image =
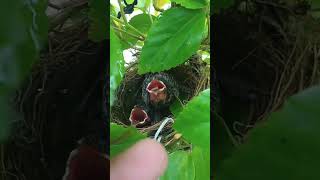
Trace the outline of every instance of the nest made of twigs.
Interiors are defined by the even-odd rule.
[[[164,72],[165,72],[171,75],[183,90],[181,91],[176,103],[178,103],[182,106],[186,104],[193,97],[203,90],[209,87],[210,81],[210,65],[206,64],[199,55],[194,55],[185,62],[185,63]],[[126,68],[123,80],[119,86],[116,93],[117,99],[114,104],[111,108],[111,121],[126,126],[130,126],[129,118],[131,110],[135,104],[137,98],[141,98],[142,85],[145,75],[140,75],[137,73],[138,69],[138,60],[129,64]],[[149,133],[154,132],[158,129],[163,120],[146,127],[138,128],[141,132],[145,133]],[[171,124],[166,126],[166,130],[170,131],[167,136],[167,141],[169,141],[174,137],[174,133],[170,133]]]

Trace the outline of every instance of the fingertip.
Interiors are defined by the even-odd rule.
[[[111,180],[114,179],[124,180],[128,179],[133,180],[146,180],[157,179],[163,174],[166,169],[168,162],[168,157],[167,153],[165,149],[161,144],[156,141],[152,139],[145,139],[140,141],[134,145],[126,151],[112,159],[111,160],[111,170],[110,174]]]

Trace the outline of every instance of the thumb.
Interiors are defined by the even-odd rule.
[[[110,165],[110,179],[113,180],[155,180],[159,178],[164,172],[167,166],[168,161],[167,157],[167,153],[163,146],[159,143],[154,140],[150,139],[147,139],[140,141],[123,153],[112,159]]]

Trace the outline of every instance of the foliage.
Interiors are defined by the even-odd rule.
[[[96,42],[98,42],[108,38],[109,32],[108,24],[109,20],[108,11],[109,13],[109,3],[107,3],[103,0],[90,0],[89,3],[89,11],[88,15],[90,22],[89,30],[88,31],[88,35],[90,39]]]
[[[189,57],[197,50],[198,50],[202,39],[202,34],[204,30],[205,18],[205,13],[202,9],[198,10],[192,10],[181,7],[182,8],[173,8],[168,10],[164,12],[157,22],[156,21],[150,30],[147,38],[142,50],[141,57],[139,65],[139,73],[158,72],[163,70],[167,70],[178,65],[182,63]]]
[[[320,134],[319,130],[320,126],[319,120],[320,86],[318,86],[304,91],[288,99],[281,111],[273,113],[266,123],[259,126],[251,131],[248,142],[244,144],[235,152],[233,156],[226,160],[217,174],[217,179],[227,180],[230,179],[245,179],[249,180],[258,179],[319,179],[318,170],[318,153],[320,150],[320,144],[319,142]],[[246,162],[244,166],[242,162]]]
[[[45,14],[46,1],[0,1],[0,19],[1,23],[0,44],[0,109],[0,140],[5,137],[8,131],[8,124],[10,115],[8,113],[8,97],[12,91],[19,87],[20,83],[30,70],[31,67],[38,58],[39,57],[39,53],[45,41],[48,29],[48,25],[47,18]]]
[[[208,54],[208,49],[204,49],[200,50],[203,45],[208,47],[210,43],[208,34],[209,14],[209,2],[205,0],[201,1],[185,1],[181,0],[173,1],[180,5],[166,9],[159,9],[169,5],[170,1],[144,1],[140,0],[133,13],[125,16],[121,11],[121,19],[117,18],[114,13],[110,13],[110,20],[111,27],[122,46],[110,44],[116,48],[110,52],[118,52],[126,49],[137,50],[141,49],[141,55],[138,62],[138,72],[141,74],[164,71],[185,63],[191,55],[200,52]],[[210,117],[210,88],[196,96],[182,108],[178,102],[171,106],[175,119],[174,129],[181,134],[186,141],[192,145],[192,150],[184,151],[177,149],[170,150],[169,159],[169,167],[162,179],[182,179],[186,180],[203,179],[209,179],[210,173],[209,151],[210,141],[209,133]],[[131,140],[124,138],[122,143],[115,145],[111,141],[111,153],[118,150],[114,148],[116,147],[122,150],[128,148],[128,144],[132,144],[134,140],[137,141],[142,137],[140,132],[131,130]],[[112,124],[111,129],[111,139],[114,139],[122,134],[132,128],[119,127]],[[111,9],[121,9],[125,6],[122,2],[119,4],[111,5]],[[149,10],[150,5],[156,7],[156,11],[151,13]],[[111,69],[115,76],[120,71]],[[114,85],[111,90],[115,90]],[[111,64],[115,64],[114,60]],[[197,116],[197,120],[193,119]]]
[[[111,122],[110,129],[111,129],[110,134],[112,134],[110,141],[111,146],[110,147],[110,156],[112,157],[116,155],[129,147],[135,143],[139,140],[145,138],[145,135],[140,134],[135,128],[129,127],[131,128],[126,128],[122,126],[112,123]]]

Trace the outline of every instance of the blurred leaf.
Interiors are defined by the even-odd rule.
[[[124,71],[124,63],[123,56],[120,43],[118,38],[114,33],[113,29],[110,27],[110,73],[110,103],[111,107],[115,98],[115,92],[117,88],[117,87],[121,81]]]
[[[207,0],[172,0],[170,1],[175,2],[182,5],[183,6],[190,9],[197,9],[206,7],[209,3],[211,1]]]
[[[216,0],[211,2],[212,8],[211,8],[213,13],[219,13],[221,9],[225,9],[230,7],[234,4],[234,0]]]
[[[217,170],[221,165],[223,161],[224,160],[231,155],[231,153],[235,148],[230,137],[228,133],[228,130],[223,123],[224,121],[215,111],[213,114],[213,125],[211,130],[213,135],[212,134],[212,139],[211,141],[214,153],[212,159],[213,161],[212,166],[212,170],[214,171],[213,175],[214,174],[219,170]]]
[[[108,30],[109,16],[109,11],[110,3],[108,3],[104,0],[90,0],[89,3],[89,8],[90,6],[88,17],[89,15],[90,24],[88,32],[89,39],[93,40],[91,41],[99,42],[105,39],[108,39],[109,29]]]
[[[0,115],[0,140],[3,139],[8,131],[8,123],[10,114],[8,112],[8,105],[7,101],[9,93],[19,87],[20,82],[22,81],[29,72],[32,66],[39,56],[38,54],[46,40],[47,36],[48,26],[47,18],[45,14],[45,10],[47,6],[46,1],[0,1],[0,20],[1,24],[0,43],[0,106],[1,110]]]
[[[140,140],[146,138],[146,136],[138,132],[135,128],[131,127],[127,127],[127,128],[123,126],[115,124],[116,123],[111,123],[110,128],[110,156],[112,157],[118,154],[127,149]]]
[[[135,6],[138,8],[147,9],[149,7],[150,3],[152,0],[138,0],[138,4]]]
[[[216,179],[227,180],[254,180],[258,179],[262,180],[279,179],[301,180],[302,179],[320,179],[319,169],[320,135],[320,123],[319,119],[320,115],[319,107],[320,101],[320,86],[318,86],[304,91],[290,98],[285,104],[282,110],[278,112],[272,113],[271,117],[264,123],[252,130],[247,142],[241,146],[237,152],[235,152],[231,158],[226,160],[221,168],[218,172]]]
[[[192,161],[192,157],[189,152],[183,151],[177,151],[170,154],[169,155],[169,163],[165,173],[161,178],[161,180],[194,180],[195,178],[195,167]]]
[[[156,7],[161,8],[163,8],[163,6],[171,2],[169,1],[171,0],[157,0],[153,3],[155,3]]]
[[[205,180],[210,178],[210,152],[208,151],[204,151],[200,148],[198,147],[194,147],[192,151],[193,152],[181,151],[176,151],[170,154],[169,155],[169,164],[167,169],[165,173],[161,178],[161,180]]]
[[[199,95],[195,97],[190,101],[188,103],[183,110],[176,118],[175,122],[173,126],[175,130],[182,134],[186,139],[194,145],[198,145],[200,147],[204,149],[210,149],[210,89],[202,91]]]
[[[138,70],[139,74],[150,72],[157,72],[169,69],[185,62],[199,47],[201,42],[204,29],[205,17],[205,12],[202,10],[191,10],[182,7],[170,9],[164,12],[160,18],[155,22],[153,24],[149,32],[143,48],[141,54],[141,58],[138,66]]]
[[[131,4],[135,1],[133,0],[127,0],[125,1],[129,4]]]

